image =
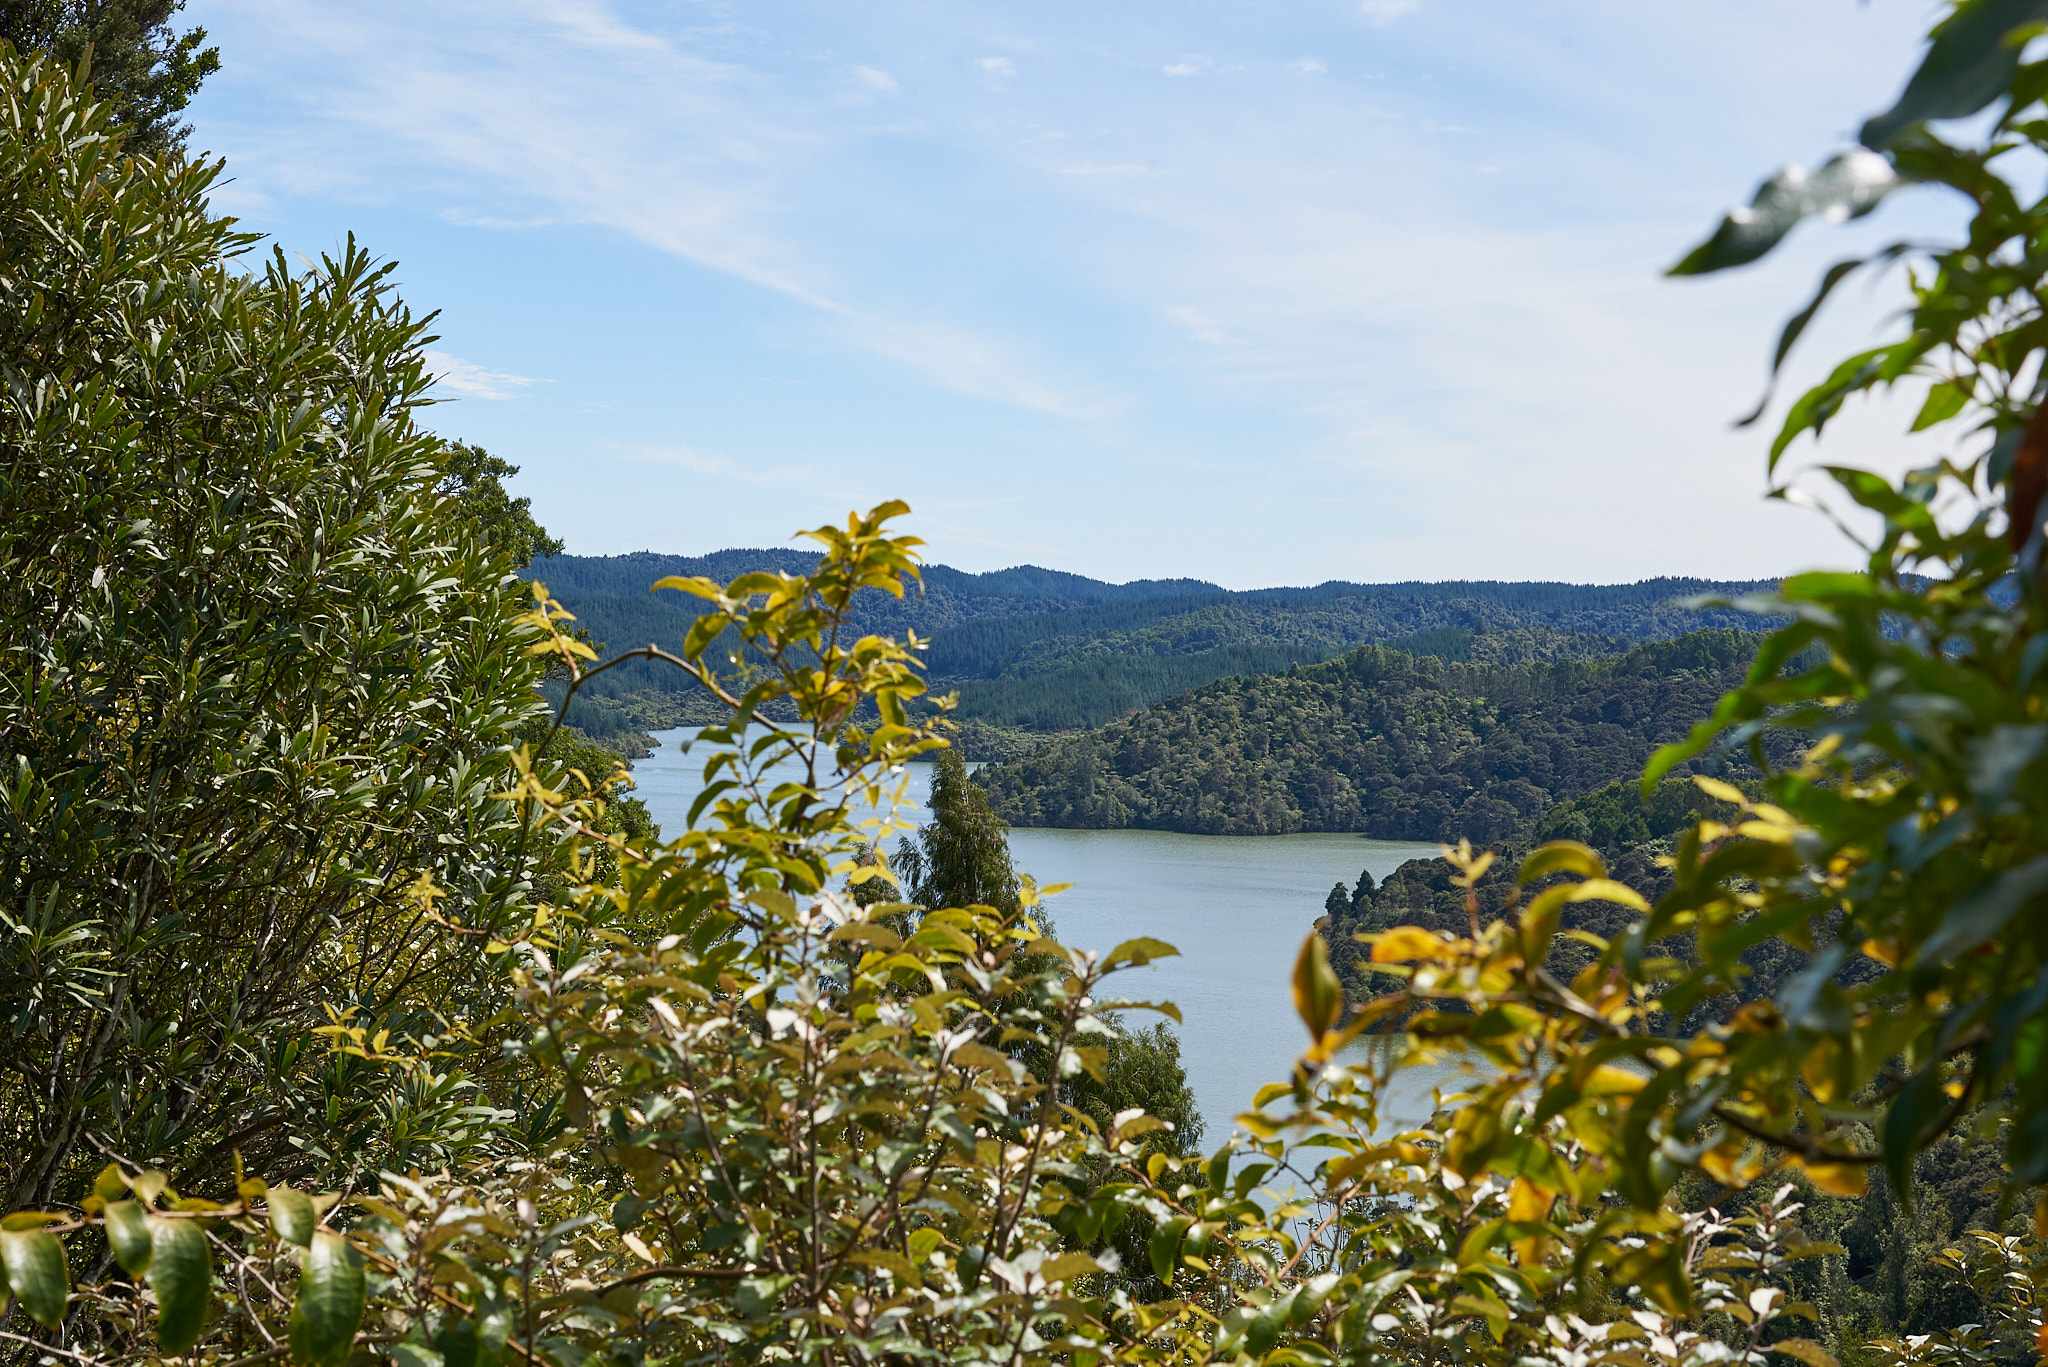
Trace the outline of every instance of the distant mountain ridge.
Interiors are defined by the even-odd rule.
[[[612,595],[642,593],[657,579],[668,576],[705,576],[725,583],[743,573],[769,569],[795,574],[808,572],[820,554],[791,548],[763,549],[736,548],[693,557],[644,551],[603,557],[565,555],[539,558],[523,572],[525,577]],[[923,569],[925,589],[970,598],[1050,598],[1079,602],[1116,601],[1177,594],[1226,592],[1216,585],[1193,579],[1142,580],[1113,584],[1076,574],[1029,565],[979,573],[962,571],[943,565],[929,565]]]
[[[1279,674],[1373,643],[1456,662],[1500,664],[1609,657],[1637,642],[1668,639],[1703,628],[1752,629],[1762,623],[1743,614],[1685,607],[1682,600],[1702,594],[1738,595],[1771,587],[1771,581],[1722,581],[1669,577],[1618,585],[1476,581],[1325,584],[1235,591],[1195,579],[1136,580],[1122,585],[1029,564],[980,574],[932,564],[904,599],[869,593],[854,613],[858,629],[901,636],[912,630],[929,642],[928,675],[935,695],[957,690],[963,742],[974,758],[1021,754],[1040,736],[1081,731],[1225,677]],[[793,548],[739,548],[692,557],[643,552],[607,557],[555,556],[528,568],[612,652],[650,643],[678,646],[702,605],[675,591],[648,592],[649,584],[668,575],[703,575],[722,582],[757,569],[807,572],[818,555]],[[676,673],[637,661],[605,674],[579,699],[577,723],[599,737],[697,721],[694,701]]]

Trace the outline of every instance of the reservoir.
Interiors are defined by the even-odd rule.
[[[1173,1001],[1181,1010],[1181,1056],[1205,1121],[1204,1152],[1223,1142],[1262,1084],[1285,1079],[1309,1039],[1292,1006],[1289,981],[1294,961],[1333,884],[1354,885],[1362,869],[1380,881],[1408,859],[1437,855],[1437,845],[1322,834],[1258,837],[1200,836],[1166,832],[1013,829],[1009,835],[1015,866],[1042,884],[1074,884],[1047,904],[1063,944],[1102,951],[1141,935],[1175,944],[1181,955],[1111,978],[1110,990],[1124,999]],[[710,752],[699,746],[686,756],[680,747],[694,732],[661,732],[659,748],[632,768],[638,795],[669,837],[684,831],[690,803],[703,788],[702,768]],[[1412,1124],[1428,1117],[1432,1084],[1453,1082],[1433,1070],[1430,1077],[1407,1075],[1382,1103],[1386,1117]],[[911,799],[923,803],[930,765],[912,765]],[[1134,1012],[1128,1023],[1143,1027],[1159,1016]]]

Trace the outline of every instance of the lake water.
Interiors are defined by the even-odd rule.
[[[1048,901],[1062,943],[1105,951],[1122,941],[1145,934],[1175,944],[1181,956],[1124,972],[1111,981],[1119,997],[1171,1001],[1180,1008],[1182,1058],[1207,1126],[1203,1149],[1220,1144],[1261,1085],[1285,1078],[1308,1039],[1292,1005],[1289,980],[1294,961],[1334,882],[1352,886],[1363,868],[1379,881],[1408,859],[1436,855],[1435,844],[1377,841],[1349,835],[1226,837],[1157,832],[1013,829],[1009,835],[1015,866],[1045,884],[1072,883],[1072,889]],[[684,830],[690,804],[703,787],[704,748],[684,756],[679,745],[692,731],[662,732],[657,750],[632,768],[638,794],[669,836]],[[1388,1117],[1413,1124],[1427,1118],[1435,1076],[1405,1075],[1381,1107]],[[912,765],[911,798],[924,802],[931,766]],[[1158,1018],[1141,1012],[1133,1025]]]

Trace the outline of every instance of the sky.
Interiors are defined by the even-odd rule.
[[[1817,513],[1763,498],[1771,420],[1732,429],[1761,394],[1776,332],[1831,261],[1904,234],[1952,231],[1957,207],[1914,191],[1850,226],[1809,225],[1760,268],[1683,282],[1661,272],[1783,163],[1818,164],[1893,96],[1916,60],[1931,7],[1902,0],[1153,0],[848,4],[703,0],[188,0],[223,61],[191,107],[192,146],[228,160],[215,207],[311,261],[350,235],[397,269],[409,305],[439,312],[433,428],[511,459],[541,521],[581,555],[767,546],[890,497],[906,500],[931,560],[977,571],[1029,562],[1113,580],[1187,576],[1241,588],[1331,580],[1516,579],[1621,582],[1668,574],[1753,578],[1850,560],[1854,549]],[[1858,406],[1787,460],[1898,468],[1948,448],[1904,435],[1918,391]],[[1851,289],[1795,361],[1795,383],[1894,328],[1902,280]]]

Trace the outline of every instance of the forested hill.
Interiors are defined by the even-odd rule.
[[[1637,774],[1655,746],[1677,738],[1739,679],[1754,651],[1754,635],[1712,629],[1640,647],[1605,660],[1467,666],[1373,646],[1280,676],[1231,678],[1183,695],[1080,737],[1064,739],[1027,758],[986,768],[980,775],[998,812],[1016,826],[1127,827],[1240,835],[1351,831],[1386,839],[1503,839],[1525,830],[1555,802]]]
[[[1042,736],[1097,726],[1223,677],[1274,673],[1327,660],[1361,644],[1381,644],[1450,661],[1500,664],[1597,658],[1704,627],[1754,628],[1757,619],[1682,607],[1695,594],[1752,592],[1768,585],[1667,578],[1626,585],[1476,582],[1325,585],[1232,592],[1195,579],[1147,580],[1118,585],[1030,565],[978,575],[934,565],[904,600],[868,593],[857,617],[861,629],[901,635],[911,628],[930,640],[929,675],[935,692],[958,691],[970,757],[985,758],[1032,748]],[[721,581],[755,569],[801,572],[816,561],[810,552],[755,549],[681,558],[647,552],[611,557],[554,556],[536,561],[530,570],[610,649],[679,644],[702,604],[673,590],[649,593],[648,586],[666,575],[705,575]],[[601,676],[579,703],[578,724],[600,736],[682,722],[680,675],[636,663]]]

